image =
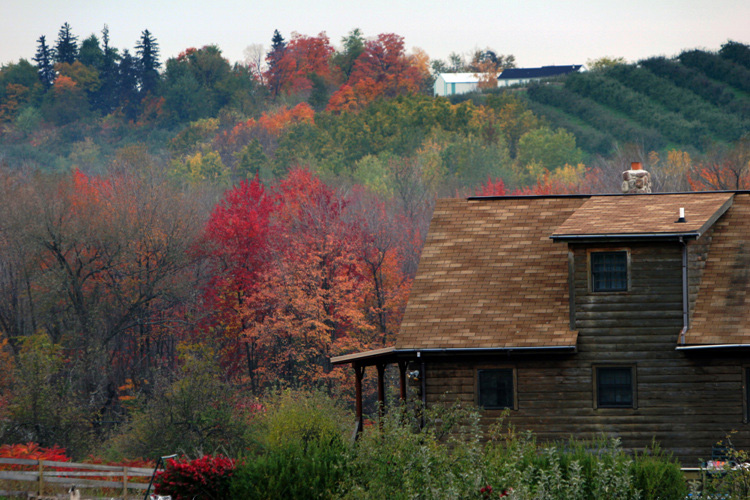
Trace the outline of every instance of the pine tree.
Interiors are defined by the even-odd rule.
[[[136,59],[131,55],[126,48],[123,52],[118,68],[118,80],[117,93],[119,103],[126,117],[134,121],[137,116],[140,99],[138,93],[138,64]]]
[[[102,63],[103,56],[103,52],[100,46],[99,39],[93,34],[92,34],[82,42],[80,47],[78,59],[82,64],[92,67],[99,71]]]
[[[148,30],[143,30],[141,39],[136,46],[136,53],[138,57],[138,68],[140,89],[143,94],[150,93],[155,93],[160,77],[158,71],[161,64],[158,60],[159,53],[158,44],[153,36]]]
[[[51,87],[55,79],[55,74],[53,66],[54,52],[51,48],[47,46],[45,36],[41,35],[37,42],[39,44],[36,55],[33,59],[36,63],[40,80],[41,80],[46,89]]]
[[[119,83],[118,62],[120,59],[117,49],[110,46],[109,28],[105,23],[102,33],[102,51],[103,55],[99,69],[100,77],[102,84],[98,93],[95,102],[96,108],[105,113],[110,113],[118,107],[119,103]]]
[[[275,30],[272,39],[272,46],[266,57],[267,67],[266,74],[268,81],[268,85],[272,95],[276,95],[278,93],[281,82],[277,70],[278,63],[282,58],[286,49],[286,43],[283,37],[278,30]]]
[[[66,63],[70,64],[74,63],[78,55],[77,37],[72,34],[70,25],[66,22],[60,29],[54,52],[55,56],[55,62],[62,63]]]

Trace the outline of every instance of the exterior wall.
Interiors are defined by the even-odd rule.
[[[517,410],[511,410],[510,421],[519,429],[531,429],[542,439],[566,439],[571,436],[593,437],[601,433],[619,436],[627,449],[641,449],[649,445],[654,438],[678,456],[686,466],[696,466],[698,460],[709,458],[712,446],[733,431],[732,442],[737,448],[750,449],[750,432],[744,420],[743,387],[743,370],[750,358],[728,355],[675,351],[682,324],[682,249],[679,243],[610,245],[611,248],[630,248],[630,291],[621,293],[590,293],[588,285],[587,248],[580,245],[570,247],[574,257],[575,297],[575,325],[579,333],[577,353],[562,355],[525,355],[477,358],[426,361],[426,397],[429,404],[445,397],[476,404],[476,368],[514,367],[517,375]],[[594,408],[593,367],[600,364],[632,365],[636,367],[636,408]],[[696,270],[706,249],[696,244],[689,259],[692,270]],[[484,411],[485,423],[489,424],[500,415],[501,411]]]
[[[461,94],[471,92],[477,90],[477,82],[446,82],[442,76],[439,76],[436,80],[434,86],[434,94],[438,96],[447,96]]]

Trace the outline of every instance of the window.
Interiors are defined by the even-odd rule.
[[[511,367],[506,369],[482,369],[477,371],[478,387],[478,405],[486,409],[492,409],[515,408],[515,392],[514,371]]]
[[[619,292],[628,290],[628,251],[598,251],[590,253],[590,269],[591,291],[596,292]]]
[[[636,408],[635,391],[635,367],[631,366],[622,366],[618,367],[595,367],[595,382],[596,394],[595,399],[597,408]]]

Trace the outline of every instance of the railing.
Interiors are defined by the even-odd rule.
[[[128,496],[128,490],[139,490],[144,491],[149,487],[149,482],[129,482],[130,477],[152,477],[153,469],[80,463],[4,458],[0,458],[0,467],[7,465],[34,466],[37,470],[0,470],[0,481],[19,481],[36,482],[36,487],[32,489],[39,496],[44,495],[46,486],[75,487],[79,489],[104,488],[121,490],[123,499]],[[0,495],[26,495],[27,491],[6,491],[0,490]]]

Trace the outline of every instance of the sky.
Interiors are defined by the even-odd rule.
[[[108,25],[112,46],[132,52],[143,30],[148,29],[158,41],[162,62],[188,48],[215,44],[230,62],[243,62],[247,46],[261,44],[267,52],[274,29],[278,29],[287,41],[293,32],[313,36],[325,30],[335,48],[339,47],[341,38],[356,27],[368,38],[381,33],[394,33],[403,36],[407,50],[420,47],[433,59],[446,59],[450,53],[469,54],[476,49],[490,48],[499,54],[513,54],[519,67],[578,64],[602,57],[622,57],[631,62],[651,56],[675,56],[685,49],[698,48],[717,51],[728,39],[750,44],[750,0],[462,0],[373,0],[367,1],[297,0],[0,0],[0,65],[34,57],[39,36],[45,35],[48,44],[53,45],[61,25],[67,21],[80,41],[92,34],[99,36],[104,25]]]

